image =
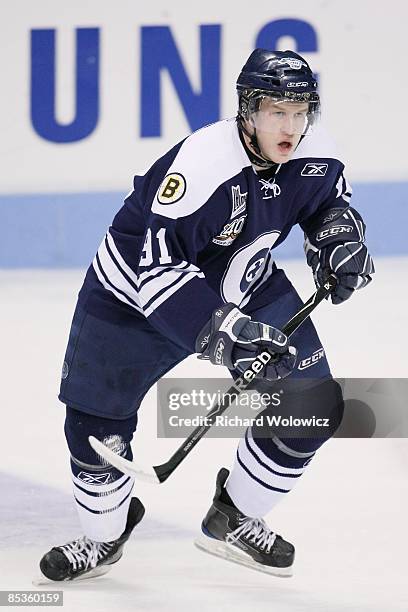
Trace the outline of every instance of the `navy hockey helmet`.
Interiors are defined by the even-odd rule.
[[[309,102],[309,113],[319,113],[320,101],[317,91],[317,82],[310,67],[304,58],[292,51],[271,51],[263,49],[254,49],[243,68],[237,80],[237,90],[239,98],[239,115],[247,119],[250,113],[256,111],[262,96],[270,96],[278,101],[297,102]]]
[[[310,67],[304,58],[292,51],[272,51],[258,48],[253,51],[242,69],[236,84],[239,102],[238,115],[237,119],[240,129],[250,137],[252,147],[256,153],[255,157],[251,154],[251,161],[261,166],[266,167],[270,166],[270,161],[263,156],[258,143],[256,131],[257,123],[256,119],[262,106],[262,101],[266,96],[276,102],[308,103],[307,115],[298,132],[302,137],[311,130],[319,117],[320,107],[320,99],[317,90],[317,82]],[[245,127],[244,120],[249,121],[255,127],[254,131],[251,135]]]

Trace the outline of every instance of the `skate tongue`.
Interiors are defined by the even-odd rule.
[[[133,497],[131,500],[128,513],[126,526],[124,532],[121,537],[126,536],[131,533],[133,529],[142,519],[145,513],[145,508],[141,501],[137,497]]]
[[[237,508],[233,502],[225,487],[221,489],[221,492],[219,497],[219,501],[235,509],[237,509]]]

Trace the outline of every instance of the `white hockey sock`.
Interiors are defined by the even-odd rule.
[[[72,475],[74,495],[81,524],[85,535],[92,540],[100,542],[107,542],[117,539],[125,529],[134,481],[134,477],[123,474],[120,478],[113,480],[113,474],[117,472],[108,467],[101,470],[89,469],[85,468],[77,473]]]
[[[285,467],[276,463],[273,459],[269,458],[256,444],[253,439],[249,430],[246,436],[242,438],[239,444],[235,461],[226,485],[227,492],[238,509],[247,516],[257,518],[265,516],[295,485],[305,470],[306,466],[299,468]],[[315,453],[296,453],[287,449],[293,457],[303,455],[305,463]]]

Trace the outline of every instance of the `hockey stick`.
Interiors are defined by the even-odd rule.
[[[123,473],[133,474],[140,479],[155,484],[160,484],[168,478],[215,422],[215,417],[221,415],[239,395],[243,391],[244,391],[268,363],[276,359],[276,355],[266,350],[260,353],[257,357],[242,375],[237,378],[218,404],[213,407],[206,417],[206,424],[196,428],[170,458],[167,462],[153,467],[143,467],[115,453],[94,437],[89,436],[89,442],[93,449],[104,459]],[[327,297],[333,290],[337,283],[336,277],[332,273],[325,282],[287,323],[282,330],[289,338],[309,316],[321,301]]]

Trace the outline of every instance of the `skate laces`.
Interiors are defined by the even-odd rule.
[[[78,539],[59,547],[67,558],[72,566],[74,571],[81,569],[95,568],[98,563],[110,550],[113,544],[102,542],[96,542],[84,536]]]
[[[234,544],[242,536],[251,543],[255,543],[260,548],[268,553],[269,553],[272,546],[276,538],[276,534],[270,530],[266,523],[261,519],[244,517],[246,518],[239,518],[240,526],[226,536],[226,543]]]

